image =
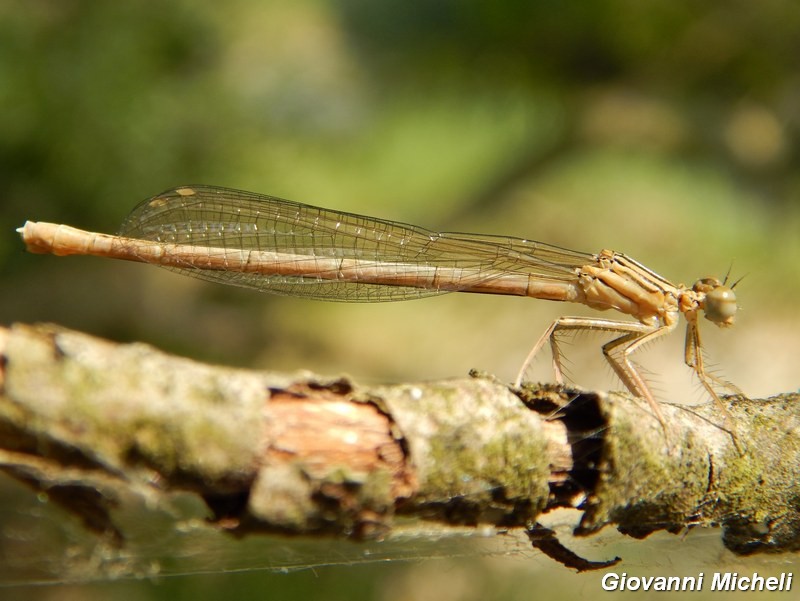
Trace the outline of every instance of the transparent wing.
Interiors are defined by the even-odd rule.
[[[399,286],[318,277],[204,270],[191,266],[167,268],[198,278],[280,294],[341,301],[380,301],[409,299],[465,289],[508,274],[520,274],[550,281],[576,281],[576,268],[593,261],[592,255],[519,238],[457,233],[437,233],[412,225],[319,208],[263,195],[210,186],[186,186],[165,192],[138,205],[125,220],[120,231],[122,236],[166,243],[195,245],[199,248],[227,248],[286,252],[313,260],[320,257],[402,266],[406,274],[418,268],[421,274],[437,268],[459,271],[461,279],[446,288]]]

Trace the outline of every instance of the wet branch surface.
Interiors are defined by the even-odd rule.
[[[389,534],[397,517],[409,516],[450,525],[524,528],[534,547],[577,571],[607,567],[616,561],[589,562],[563,546],[552,531],[538,524],[539,516],[559,507],[576,507],[584,512],[574,534],[587,537],[610,524],[626,535],[641,539],[661,529],[677,533],[692,527],[721,526],[724,545],[738,555],[800,550],[800,406],[797,393],[764,399],[726,398],[738,441],[717,425],[725,421],[714,406],[663,405],[667,433],[642,401],[623,394],[530,385],[515,391],[488,376],[386,386],[362,386],[346,378],[331,379],[304,372],[270,373],[207,365],[165,354],[145,344],[116,344],[50,325],[18,325],[0,329],[0,470],[47,496],[83,522],[84,529],[124,547],[125,536],[114,521],[114,509],[131,494],[165,495],[178,490],[198,495],[211,511],[211,523],[234,536],[268,534],[377,540]]]

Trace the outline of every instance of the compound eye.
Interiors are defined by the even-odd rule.
[[[719,285],[706,293],[704,304],[705,317],[720,326],[725,327],[733,324],[738,307],[736,300],[735,294],[732,289],[726,286]]]

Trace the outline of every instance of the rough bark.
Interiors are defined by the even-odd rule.
[[[116,344],[50,325],[16,325],[0,331],[0,469],[42,492],[80,518],[87,529],[124,546],[124,535],[113,521],[112,508],[129,494],[159,495],[178,490],[196,492],[212,511],[215,525],[239,535],[253,532],[372,539],[387,535],[400,515],[451,524],[526,528],[534,545],[577,570],[606,566],[572,558],[537,521],[538,516],[558,507],[578,507],[584,511],[576,535],[589,535],[610,524],[636,538],[658,530],[679,531],[689,527],[722,526],[724,544],[737,554],[796,551],[800,546],[800,407],[797,393],[765,399],[726,398],[738,441],[717,424],[727,423],[714,406],[662,405],[666,425],[660,424],[642,401],[621,393],[585,391],[542,385],[513,390],[488,376],[377,387],[361,386],[346,378],[330,379],[308,373],[270,373],[207,365],[167,355],[145,344]]]

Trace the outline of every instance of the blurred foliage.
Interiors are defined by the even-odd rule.
[[[523,86],[553,93],[567,113],[565,130],[585,128],[582,134],[595,134],[600,143],[627,142],[648,151],[659,145],[686,159],[715,162],[762,190],[769,201],[782,202],[796,193],[797,140],[800,117],[800,81],[794,57],[800,56],[800,6],[781,0],[755,4],[744,2],[669,2],[641,3],[630,0],[579,3],[467,0],[440,2],[333,0],[342,10],[342,21],[372,74],[384,89],[392,90],[398,83],[414,88],[443,80],[481,89]],[[559,150],[564,153],[588,142],[584,135]],[[541,157],[525,157],[533,163]]]
[[[87,226],[109,227],[122,208],[175,183],[198,180],[234,184],[260,184],[298,195],[295,189],[332,187],[294,185],[295,180],[318,179],[315,162],[330,163],[324,171],[342,168],[324,153],[343,157],[348,179],[370,180],[375,166],[389,162],[374,155],[413,155],[436,143],[436,122],[476,105],[502,123],[508,110],[517,135],[477,138],[485,152],[462,162],[462,174],[499,156],[472,184],[473,191],[520,172],[520,162],[538,164],[548,144],[561,161],[586,144],[626,143],[642,151],[667,150],[683,159],[718,163],[746,182],[758,184],[766,201],[785,202],[796,193],[800,85],[796,57],[800,55],[800,6],[790,1],[692,3],[687,1],[642,4],[629,0],[577,3],[469,0],[430,2],[345,0],[260,3],[236,0],[221,7],[210,3],[7,0],[0,9],[0,190],[5,203],[36,208],[40,217],[69,219]],[[433,121],[411,128],[417,139],[396,150],[393,136],[402,135],[415,114]],[[461,146],[460,136],[449,148],[441,142],[432,154],[442,160]]]
[[[467,68],[484,81],[527,79],[540,85],[577,89],[596,84],[619,82],[675,97],[701,96],[729,102],[747,93],[766,102],[779,100],[792,82],[791,59],[800,49],[800,42],[794,34],[800,25],[800,11],[791,1],[771,0],[756,5],[745,2],[707,2],[701,6],[689,1],[640,3],[633,0],[573,3],[514,0],[499,3],[482,0],[454,0],[435,2],[391,0],[378,4],[367,0],[332,0],[333,5],[339,7],[345,27],[375,71],[417,80]],[[388,62],[396,69],[383,69]]]
[[[0,7],[0,315],[2,322],[48,320],[118,339],[141,339],[178,352],[238,364],[312,368],[315,354],[325,354],[365,373],[434,377],[433,365],[443,358],[478,367],[489,352],[516,364],[535,332],[512,299],[486,300],[469,315],[456,314],[450,301],[424,305],[449,347],[427,343],[401,357],[392,348],[419,343],[424,327],[413,308],[376,311],[307,303],[284,303],[265,317],[264,305],[277,300],[166,278],[152,270],[87,259],[62,260],[25,255],[14,231],[25,219],[55,221],[111,233],[137,202],[175,185],[199,182],[240,188],[429,226],[528,236],[589,251],[607,247],[625,250],[668,276],[691,281],[701,268],[723,273],[733,256],[735,273],[750,273],[741,286],[751,307],[774,308],[796,318],[796,296],[800,291],[800,168],[800,4],[792,0],[690,2],[685,0],[579,2],[459,0],[231,0],[227,2],[122,0],[1,0]],[[505,331],[502,351],[474,335],[471,347],[450,337],[476,331]],[[371,344],[380,322],[384,351]]]

